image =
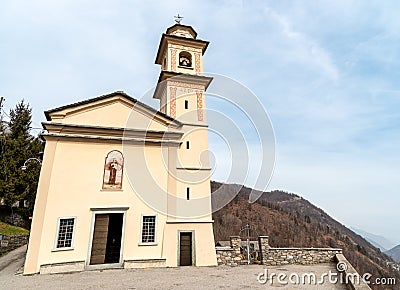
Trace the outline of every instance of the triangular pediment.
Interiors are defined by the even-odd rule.
[[[175,128],[180,127],[180,122],[152,108],[122,92],[116,92],[105,95],[61,107],[44,112],[48,121],[59,123],[86,126],[84,125],[94,126],[137,129],[148,130],[164,130],[168,127]]]

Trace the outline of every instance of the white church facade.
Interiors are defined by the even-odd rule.
[[[156,89],[153,97],[161,101],[158,111],[119,91],[47,111],[43,137],[46,143],[34,211],[24,274],[66,272],[109,267],[172,267],[188,265],[201,266],[217,266],[214,243],[210,185],[210,170],[208,160],[208,138],[205,108],[205,93],[212,79],[203,75],[203,57],[208,45],[207,41],[200,40],[192,27],[179,24],[175,24],[162,35],[155,63],[161,66],[161,71]]]

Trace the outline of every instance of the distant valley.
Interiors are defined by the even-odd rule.
[[[393,242],[382,236],[370,233],[363,230],[351,227],[352,230],[363,237],[373,245],[378,248],[383,252],[385,252],[397,245]]]

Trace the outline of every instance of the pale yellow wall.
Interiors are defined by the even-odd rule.
[[[81,125],[99,126],[121,128],[129,127],[128,128],[147,130],[165,130],[165,125],[157,121],[156,115],[152,112],[125,100],[121,97],[116,96],[111,98],[110,100],[103,100],[92,103],[88,106],[84,105],[64,110],[56,113],[52,121],[59,123]]]
[[[205,98],[204,89],[196,89],[180,87],[177,87],[176,110],[176,118],[182,122],[186,122],[196,124],[206,124],[206,119],[205,104],[204,100]],[[203,102],[203,119],[201,122],[198,118],[197,111],[197,96],[196,91],[203,92],[202,96]],[[188,109],[185,109],[185,103],[186,99],[188,102]]]
[[[185,219],[190,220],[194,219],[199,220],[212,220],[211,211],[211,206],[210,189],[204,183],[195,185],[191,184],[179,184],[177,189],[178,195],[178,199],[175,200],[174,214],[178,220]],[[188,201],[186,198],[186,189],[188,186],[190,189],[190,198]],[[172,208],[170,211],[172,212]]]
[[[182,138],[182,144],[178,151],[178,165],[181,165],[183,167],[194,167],[209,168],[208,140],[208,128],[204,127],[184,126],[182,131],[185,133]],[[189,149],[186,149],[186,142],[189,141]]]
[[[88,261],[90,248],[90,242],[93,219],[93,213],[90,208],[130,207],[126,214],[126,220],[123,247],[123,260],[154,258],[166,258],[169,265],[176,265],[176,254],[172,257],[168,256],[168,252],[162,252],[163,243],[170,243],[168,233],[164,228],[167,218],[164,214],[157,212],[142,202],[141,198],[133,190],[128,180],[127,173],[128,166],[136,166],[139,181],[142,173],[142,168],[148,168],[153,180],[163,191],[181,195],[183,190],[183,205],[178,201],[178,209],[170,209],[174,216],[181,211],[187,213],[193,200],[186,202],[186,189],[185,177],[181,170],[169,170],[176,173],[171,177],[168,173],[168,166],[176,164],[176,160],[171,162],[169,158],[176,158],[176,149],[170,149],[156,145],[148,145],[145,149],[145,164],[141,164],[133,156],[143,155],[143,147],[139,145],[132,145],[127,149],[133,160],[126,159],[123,181],[123,187],[121,191],[108,191],[102,190],[103,171],[105,158],[108,152],[112,150],[123,150],[121,143],[116,143],[69,139],[59,141],[47,140],[43,171],[49,166],[51,160],[51,179],[47,178],[42,174],[41,183],[49,182],[48,189],[44,186],[39,187],[37,207],[47,197],[44,216],[41,230],[38,223],[41,212],[35,211],[32,230],[32,237],[36,236],[37,240],[32,241],[24,273],[34,273],[39,271],[40,265],[63,262]],[[59,217],[76,217],[76,222],[73,245],[75,249],[66,251],[54,251],[57,231],[57,222]],[[141,220],[142,214],[157,214],[157,245],[147,246],[139,245]],[[175,225],[172,229],[177,237],[177,229],[190,229],[196,231],[196,243],[200,243],[195,249],[201,251],[206,244],[213,243],[212,235],[212,228],[205,231],[203,224],[183,224],[183,227]],[[201,171],[204,182],[192,186],[191,195],[193,199],[209,194],[209,180],[206,172]],[[210,221],[212,215],[206,215],[198,219]],[[54,150],[54,161],[51,157],[49,150]],[[176,252],[179,244],[173,244]],[[198,258],[199,266],[204,258]],[[152,181],[142,181],[148,184]],[[213,261],[213,254],[209,259]]]
[[[49,192],[49,186],[53,168],[53,164],[57,142],[47,142],[44,150],[44,154],[39,181],[32,221],[28,247],[26,261],[23,272],[29,274],[38,272],[39,268],[38,254],[40,250],[42,242],[46,237],[42,235],[48,196]]]
[[[124,127],[127,121],[127,117],[132,109],[128,105],[120,102],[116,101],[110,104],[97,104],[99,105],[93,104],[92,108],[88,108],[83,111],[76,109],[66,115],[61,121],[62,123],[73,124],[82,124],[96,126],[120,127]],[[118,114],[113,114],[110,112],[121,112]]]
[[[206,125],[206,104],[205,100],[206,96],[204,90],[204,86],[200,85],[195,85],[191,87],[186,83],[180,81],[176,79],[172,78],[172,82],[168,81],[167,83],[166,90],[160,93],[160,102],[164,111],[171,116],[174,114],[171,111],[171,106],[173,106],[173,99],[171,95],[171,88],[176,89],[175,102],[175,118],[183,123],[193,124]],[[203,119],[199,120],[198,116],[197,105],[197,92],[202,92],[202,107]],[[188,101],[188,109],[185,109],[185,101]]]
[[[177,184],[177,197],[181,198],[186,200],[187,195],[186,194],[186,190],[189,186],[190,192],[190,199],[202,198],[206,196],[210,196],[210,187],[206,183],[210,181],[209,178],[209,171],[205,171],[197,172],[197,174],[201,176],[200,178],[192,176],[186,177],[190,174],[196,174],[187,170],[178,170],[177,177],[182,181]],[[199,182],[186,182],[184,178],[188,181],[193,178],[192,180],[199,179]]]
[[[154,258],[161,258],[163,227],[166,221],[166,216],[145,205],[132,189],[125,170],[123,180],[123,188],[119,191],[110,191],[102,190],[102,185],[104,162],[107,153],[112,150],[118,150],[122,151],[121,144],[73,142],[59,140],[54,160],[50,185],[48,191],[48,195],[40,248],[38,252],[38,261],[36,266],[28,265],[25,272],[37,272],[40,265],[52,263],[86,260],[89,250],[93,213],[90,208],[130,207],[126,215],[125,238],[123,253],[123,259]],[[58,217],[76,217],[76,223],[74,241],[74,250],[62,251],[54,251]],[[139,246],[141,218],[142,214],[157,214],[158,239],[158,246]],[[167,191],[167,169],[163,165],[163,159],[158,146],[149,146],[148,151],[152,153],[147,157],[148,167],[157,169],[153,176],[156,180],[157,184]],[[50,149],[55,142],[50,141],[46,145]],[[32,259],[27,261],[34,263],[34,253],[32,253]],[[136,146],[138,153],[142,150],[140,146]],[[34,222],[38,217],[35,211]],[[41,197],[41,191],[37,197]],[[136,173],[140,175],[140,170]]]

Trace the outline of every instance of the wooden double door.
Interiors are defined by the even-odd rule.
[[[93,234],[92,243],[90,263],[92,265],[101,264],[118,263],[120,262],[121,248],[121,243],[123,220],[123,213],[111,213],[109,214],[96,214]]]

